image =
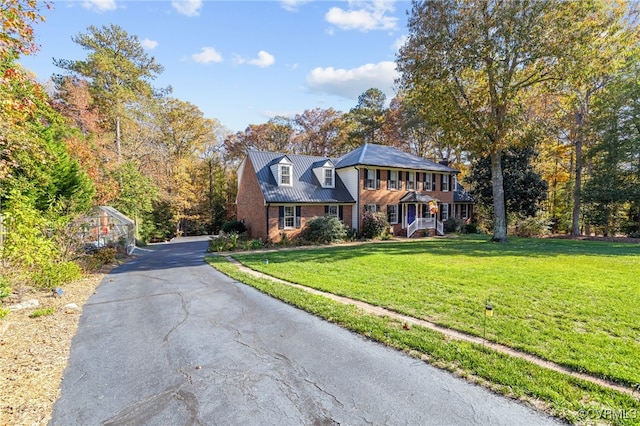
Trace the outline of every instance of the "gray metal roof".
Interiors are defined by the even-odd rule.
[[[293,163],[292,170],[292,186],[279,186],[271,171],[271,166],[279,161],[283,157],[283,153],[266,152],[252,150],[248,152],[248,156],[256,172],[257,178],[266,203],[356,203],[346,188],[336,172],[335,175],[335,188],[323,188],[313,172],[313,168],[320,166],[330,159],[323,157],[289,154],[285,156]]]
[[[473,197],[469,194],[459,182],[456,182],[456,187],[454,193],[454,202],[461,203],[473,203],[474,201]]]
[[[454,173],[458,173],[459,171],[427,159],[404,152],[394,147],[374,144],[366,144],[346,154],[337,161],[336,168],[352,167],[358,165],[405,169]]]

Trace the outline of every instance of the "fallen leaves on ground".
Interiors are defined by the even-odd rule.
[[[62,297],[54,297],[51,290],[41,291],[32,290],[22,294],[21,301],[29,299],[37,299],[39,303],[38,309],[54,308],[54,314],[33,318],[28,317],[35,309],[26,309],[12,312],[0,322],[0,376],[2,380],[0,387],[0,425],[45,425],[49,422],[54,403],[59,395],[59,388],[63,372],[68,360],[72,339],[77,330],[82,307],[108,272],[108,268],[65,286]],[[74,302],[81,310],[65,309],[65,306]],[[2,307],[18,302],[13,300]]]

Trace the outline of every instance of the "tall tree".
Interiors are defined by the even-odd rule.
[[[253,149],[276,152],[295,153],[293,144],[294,132],[292,120],[286,117],[281,116],[277,116],[270,119],[267,123],[259,124],[252,124],[246,128],[244,132],[238,132],[233,135],[229,135],[224,142],[226,151],[232,160],[237,161],[245,157],[248,150]]]
[[[581,234],[580,222],[583,178],[583,151],[588,148],[590,140],[587,134],[590,124],[592,104],[598,93],[604,89],[607,84],[624,64],[640,39],[636,20],[638,11],[633,9],[638,7],[636,3],[593,1],[590,9],[589,18],[574,24],[579,36],[579,45],[567,46],[572,55],[567,62],[567,70],[560,87],[561,103],[566,119],[567,139],[573,148],[574,156],[573,174],[574,178],[572,219],[571,234],[577,237]]]
[[[334,156],[340,154],[340,149],[344,142],[346,136],[343,130],[343,114],[331,108],[327,109],[316,108],[312,110],[306,110],[301,114],[296,115],[293,119],[295,133],[294,142],[296,147],[296,151],[301,154],[324,156]]]
[[[195,222],[208,220],[209,215],[199,211],[200,200],[206,191],[206,180],[200,178],[199,169],[208,146],[216,144],[216,132],[220,125],[217,121],[204,118],[203,114],[195,105],[175,99],[167,98],[162,102],[157,119],[159,132],[157,148],[159,152],[164,153],[164,163],[161,167],[164,172],[154,174],[161,179],[164,198],[171,207],[176,225],[176,234],[184,233],[187,221]]]
[[[135,101],[139,97],[151,97],[154,93],[150,81],[163,71],[163,67],[146,54],[136,35],[131,36],[119,26],[113,24],[99,28],[92,26],[88,27],[88,32],[74,37],[73,41],[90,52],[85,60],[54,59],[55,65],[76,75],[86,78],[89,82],[90,91],[96,106],[109,123],[106,127],[113,131],[115,135],[115,148],[119,159],[122,154],[121,118],[126,114],[126,106]],[[55,80],[59,83],[63,80],[59,75]]]
[[[586,223],[602,227],[606,237],[621,227],[623,232],[640,234],[640,219],[638,215],[640,203],[640,57],[636,55],[630,58],[622,72],[608,84],[606,92],[595,101],[590,126],[596,139],[586,156],[592,165],[591,174],[585,185],[583,197],[586,205]],[[623,208],[627,211],[625,216]]]
[[[358,97],[358,104],[347,113],[347,120],[353,123],[353,128],[350,133],[349,138],[352,145],[360,145],[364,143],[379,143],[381,138],[380,133],[385,120],[385,109],[386,95],[380,90],[376,88],[370,88]]]
[[[37,51],[38,47],[34,40],[34,34],[33,25],[39,22],[43,22],[45,19],[41,12],[42,7],[50,8],[50,2],[46,1],[45,2],[34,0],[4,0],[0,5],[0,50],[0,57],[22,55],[28,55]]]
[[[504,151],[501,161],[501,166],[505,180],[505,195],[506,211],[524,217],[535,216],[542,206],[541,204],[547,197],[548,185],[533,168],[532,161],[536,153],[532,146],[522,148],[510,148]],[[470,172],[467,180],[471,185],[471,192],[474,198],[478,203],[490,208],[492,204],[491,163],[489,156],[486,156],[472,160]]]
[[[580,39],[579,24],[589,17],[590,3],[549,0],[514,1],[500,0],[481,0],[470,2],[443,0],[435,2],[418,2],[414,0],[409,20],[409,39],[399,52],[397,60],[402,90],[413,103],[448,112],[447,120],[457,123],[468,144],[468,148],[477,155],[487,154],[490,158],[494,216],[493,225],[493,241],[507,242],[507,232],[502,155],[505,149],[518,143],[528,124],[522,119],[527,91],[539,84],[560,78],[564,69],[567,52],[572,52]],[[435,117],[441,121],[445,114]]]
[[[78,133],[71,134],[65,141],[69,152],[80,164],[93,182],[96,192],[95,202],[100,205],[108,205],[118,197],[119,185],[116,179],[117,158],[112,149],[112,142],[100,128],[102,121],[98,108],[92,108],[93,99],[89,91],[88,84],[85,79],[68,76],[61,80],[57,90],[54,94],[53,105],[55,109],[69,120],[72,125],[79,129]]]

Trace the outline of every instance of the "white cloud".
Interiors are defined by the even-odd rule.
[[[275,63],[275,59],[273,55],[263,50],[258,52],[258,57],[253,59],[244,58],[239,55],[235,55],[233,60],[235,64],[241,65],[246,63],[264,68],[269,66]]]
[[[115,0],[87,0],[82,3],[82,6],[86,9],[99,12],[112,11],[117,9],[117,5]]]
[[[158,46],[158,42],[154,40],[151,40],[147,38],[145,38],[140,42],[141,44],[145,49],[152,50]]]
[[[395,96],[394,85],[395,79],[399,76],[397,71],[395,62],[387,61],[376,64],[368,64],[352,69],[336,69],[332,67],[323,68],[319,67],[313,69],[306,79],[307,85],[311,91],[330,94],[349,99],[356,100],[362,93],[371,88],[376,88],[382,91],[386,95],[388,100]]]
[[[202,0],[174,0],[170,3],[176,11],[181,14],[190,17],[195,16],[199,16],[200,12],[200,8],[202,7]]]
[[[395,51],[397,51],[402,47],[405,45],[409,38],[408,35],[404,35],[400,37],[394,42],[394,43],[393,47]]]
[[[282,8],[288,11],[293,12],[297,11],[299,6],[300,6],[312,0],[281,0],[280,3]]]
[[[338,7],[333,7],[326,13],[325,18],[329,23],[343,30],[357,30],[365,32],[372,30],[394,30],[397,28],[398,18],[386,14],[394,11],[393,1],[375,0],[377,1],[354,2],[350,3],[350,7],[348,11]]]
[[[263,68],[267,67],[275,63],[275,59],[274,56],[265,51],[261,50],[260,52],[259,50],[258,57],[255,59],[249,60],[248,63]]]
[[[206,64],[212,62],[222,62],[223,60],[221,54],[217,52],[214,48],[210,47],[203,47],[200,53],[192,54],[191,57],[195,62]]]

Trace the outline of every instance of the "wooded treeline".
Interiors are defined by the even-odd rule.
[[[218,120],[204,117],[197,106],[173,97],[171,87],[154,87],[153,80],[164,68],[145,52],[138,38],[115,25],[88,28],[73,39],[88,53],[84,60],[54,59],[61,72],[51,77],[52,87],[47,90],[17,63],[21,56],[35,53],[34,28],[42,19],[37,0],[8,0],[0,8],[3,31],[0,40],[0,209],[11,232],[3,242],[3,261],[41,270],[64,257],[58,248],[66,225],[93,205],[111,205],[137,221],[140,240],[164,240],[177,235],[213,233],[235,215],[236,169],[248,148],[336,157],[364,143],[386,144],[438,161],[445,159],[463,172],[461,180],[480,203],[477,220],[499,241],[506,241],[507,225],[534,219],[538,228],[576,235],[586,232],[640,236],[640,99],[637,11],[633,2],[535,0],[513,2],[500,0],[413,2],[409,20],[409,37],[397,56],[399,94],[389,101],[376,87],[364,92],[350,111],[313,108],[292,117],[274,117],[264,124],[250,124],[244,132],[230,133]],[[23,245],[38,247],[51,260],[24,258]]]

